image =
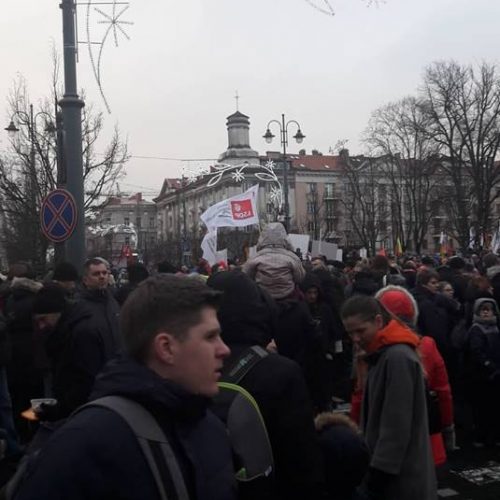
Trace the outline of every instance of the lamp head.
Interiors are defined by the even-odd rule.
[[[293,136],[297,143],[300,144],[304,141],[303,140],[306,136],[301,132],[300,127],[295,135],[296,136]]]
[[[15,137],[16,133],[20,132],[19,131],[19,129],[18,129],[13,121],[14,120],[11,120],[8,126],[3,130],[6,130],[11,138]]]
[[[270,130],[269,127],[266,131],[266,132],[263,137],[265,139],[266,143],[270,144],[275,136]]]

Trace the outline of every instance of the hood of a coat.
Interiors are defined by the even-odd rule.
[[[127,357],[122,357],[108,363],[96,379],[93,391],[89,400],[95,399],[110,395],[115,395],[127,397],[149,408],[158,408],[180,419],[196,420],[203,417],[210,403],[209,398],[191,394],[175,383],[163,378],[147,367]]]
[[[394,319],[393,319],[382,329],[375,336],[367,349],[368,354],[373,353],[384,347],[396,344],[406,344],[412,347],[417,348],[420,343],[420,337],[404,324]]]
[[[293,251],[292,247],[288,239],[286,231],[284,227],[281,223],[277,222],[275,223],[269,223],[263,230],[259,238],[257,245],[257,250],[260,250],[264,248],[269,247],[283,248],[288,250]]]
[[[266,296],[263,290],[245,274],[239,271],[222,271],[210,277],[207,283],[210,287],[223,292],[223,296],[217,314],[221,327],[223,340],[230,346],[233,344],[266,346],[273,337],[273,324],[275,311],[273,308],[274,304],[271,298]]]
[[[474,302],[473,311],[474,316],[479,316],[479,309],[483,304],[488,303],[492,304],[495,312],[496,318],[500,318],[500,312],[497,304],[494,298],[484,297],[483,298],[479,298]]]
[[[303,280],[299,285],[299,287],[303,293],[306,293],[308,289],[315,287],[318,291],[318,301],[322,301],[324,297],[324,291],[322,286],[320,277],[314,272],[307,272]]]
[[[34,294],[38,292],[43,286],[43,284],[31,279],[24,277],[15,277],[12,281],[10,286],[13,291],[26,291]]]

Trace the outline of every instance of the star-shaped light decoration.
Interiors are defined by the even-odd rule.
[[[231,175],[232,179],[236,182],[241,182],[246,178],[240,168],[239,170],[234,171]]]
[[[120,18],[130,7],[127,3],[117,14],[116,9],[117,5],[116,2],[113,2],[112,7],[112,13],[110,16],[98,8],[93,9],[106,19],[98,21],[98,24],[109,24],[103,39],[102,44],[104,44],[108,35],[112,30],[114,38],[115,47],[118,47],[118,30],[128,41],[130,38],[121,25],[133,25],[133,22],[129,21],[120,20]]]
[[[104,47],[111,33],[112,33],[115,47],[118,47],[119,34],[128,40],[130,40],[129,36],[123,28],[124,25],[131,25],[135,23],[120,19],[129,7],[129,3],[119,2],[115,0],[108,2],[98,2],[102,5],[109,5],[112,11],[108,14],[103,10],[94,6],[91,0],[87,3],[86,21],[87,43],[89,56],[96,81],[102,98],[108,112],[111,113],[110,108],[103,89],[101,67]],[[101,16],[101,20],[97,21],[98,24],[102,24],[109,25],[106,30],[100,42],[93,41],[93,31],[91,27],[91,12],[96,12]],[[94,51],[97,46],[99,47],[97,56]]]

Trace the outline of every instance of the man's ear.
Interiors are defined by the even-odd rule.
[[[176,350],[176,342],[178,342],[173,335],[165,332],[161,332],[156,335],[153,340],[151,347],[151,352],[154,357],[158,360],[168,365],[172,365],[174,361]]]

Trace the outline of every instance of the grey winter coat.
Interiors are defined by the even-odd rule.
[[[300,260],[297,256],[291,249],[284,226],[280,223],[269,223],[263,231],[258,243],[258,252],[256,256],[250,260],[244,265],[243,270],[249,277],[257,282],[261,286],[275,299],[282,299],[290,295],[295,290],[295,285],[300,283],[305,278],[305,271]]]
[[[426,396],[424,378],[418,356],[413,348],[405,344],[394,344],[382,348],[366,358],[370,366],[364,396],[362,411],[362,428],[371,456],[370,466],[386,473],[395,475],[386,486],[384,500],[437,500],[437,489],[433,459],[431,452],[426,403]]]

